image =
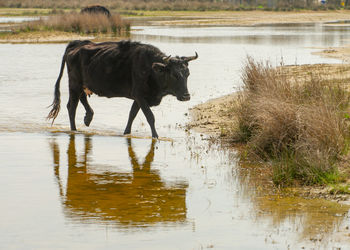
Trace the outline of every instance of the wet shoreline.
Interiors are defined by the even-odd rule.
[[[236,150],[244,152],[245,145],[238,144],[234,143],[230,137],[231,131],[236,124],[236,123],[231,110],[239,95],[239,91],[234,93],[210,100],[204,103],[197,105],[190,109],[191,120],[187,125],[187,129],[192,129],[196,132],[206,134],[214,141],[223,141],[223,147],[227,147]],[[290,196],[298,196],[310,199],[315,199],[320,198],[350,206],[350,194],[344,193],[337,194],[330,186],[297,186],[295,187],[275,190],[275,195],[281,192],[285,195]],[[337,80],[337,78],[342,79],[350,79],[350,72],[348,64],[324,64],[320,65],[317,64],[313,65],[286,66],[286,70],[289,71],[290,76],[295,77],[302,76],[308,72],[317,72],[330,79]],[[261,168],[266,170],[261,171],[263,178],[271,181],[270,164],[257,163]],[[348,58],[350,57],[350,53],[342,53],[341,56]],[[350,183],[349,179],[346,183]]]

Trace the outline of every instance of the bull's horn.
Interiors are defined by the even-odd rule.
[[[170,58],[171,58],[171,55],[167,56],[166,58],[166,56],[162,58],[165,63],[168,63]]]
[[[198,58],[198,56],[197,52],[195,52],[195,56],[189,57],[184,57],[184,60],[188,62],[194,60]]]

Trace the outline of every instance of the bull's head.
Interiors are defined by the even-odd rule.
[[[186,101],[190,100],[190,95],[188,91],[187,84],[187,79],[190,73],[188,67],[188,61],[194,60],[198,58],[198,54],[195,52],[195,56],[189,57],[173,57],[169,56],[163,58],[163,63],[153,63],[152,68],[155,73],[157,79],[160,83],[165,94],[171,94],[177,97],[178,100],[182,101]]]

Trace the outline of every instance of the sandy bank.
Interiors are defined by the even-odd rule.
[[[234,122],[234,118],[230,115],[229,110],[232,106],[235,101],[237,94],[233,93],[216,99],[213,99],[205,103],[196,106],[190,109],[190,112],[192,120],[188,126],[191,129],[193,129],[198,132],[208,134],[215,137],[224,136],[226,131],[232,126]]]
[[[313,54],[319,55],[325,57],[333,58],[338,59],[346,63],[350,63],[350,44],[342,47],[334,47],[324,48],[319,51],[320,52],[316,52]],[[350,41],[348,42],[350,43]]]
[[[234,26],[272,24],[302,23],[323,23],[328,22],[350,20],[350,10],[341,10],[337,11],[296,11],[286,12],[264,11],[216,11],[194,12],[183,12],[179,15],[174,12],[175,20],[163,20],[153,21],[152,24],[163,25],[227,25]]]
[[[77,34],[65,32],[53,31],[49,31],[41,32],[35,31],[37,32],[29,32],[12,34],[10,33],[2,34],[0,37],[0,43],[63,43],[68,42],[74,40],[83,40],[87,39],[90,40],[96,38],[93,36],[85,36]]]

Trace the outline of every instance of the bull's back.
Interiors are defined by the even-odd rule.
[[[132,64],[132,53],[130,49],[123,49],[118,42],[109,42],[96,44],[89,41],[82,41],[69,44],[70,49],[69,50],[67,63],[72,75],[72,77],[79,78],[80,84],[85,86],[94,93],[100,96],[111,97],[130,97],[132,86],[131,72]]]

